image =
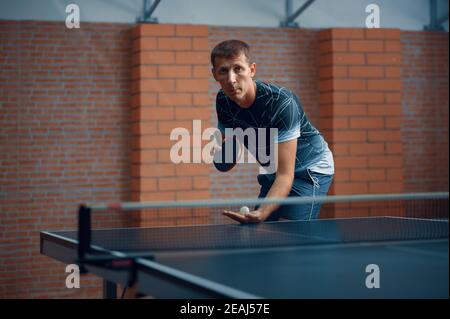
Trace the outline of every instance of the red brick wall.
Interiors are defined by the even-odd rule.
[[[209,29],[209,44],[210,50],[220,42],[229,39],[240,39],[247,42],[250,46],[257,65],[256,78],[264,81],[276,83],[290,89],[299,96],[303,106],[313,124],[320,129],[319,116],[319,103],[317,57],[317,31],[302,29],[262,28],[211,27]],[[237,198],[242,197],[251,198],[259,195],[259,185],[256,179],[258,168],[256,164],[240,164],[225,174],[217,171],[212,167],[210,173],[212,177],[211,184],[211,192],[213,197],[224,198],[224,197]],[[210,77],[210,92],[212,104],[211,123],[217,124],[217,119],[214,102],[219,87],[212,77]]]
[[[402,131],[404,152],[405,182],[405,191],[444,191],[449,189],[449,134],[448,130],[449,122],[449,106],[448,83],[449,72],[448,33],[426,32],[401,32],[401,39],[403,64],[401,73],[403,89],[402,110],[403,114]]]
[[[1,107],[0,122],[1,149],[0,160],[0,193],[1,211],[0,234],[0,298],[57,297],[100,297],[100,279],[87,276],[82,279],[83,290],[70,290],[65,288],[65,266],[39,254],[39,232],[48,229],[72,229],[76,224],[76,211],[79,204],[88,201],[107,201],[130,200],[130,152],[128,146],[130,142],[129,108],[131,69],[131,26],[121,24],[94,24],[84,23],[81,29],[67,30],[63,23],[2,21],[0,25],[0,103]]]
[[[333,29],[321,32],[320,52],[321,56],[320,65],[321,121],[324,134],[332,144],[337,170],[333,187],[334,194],[403,192],[403,169],[400,127],[401,111],[401,92],[400,69],[401,62],[400,47],[400,30],[350,29]]]
[[[320,109],[322,130],[326,138],[330,143],[335,158],[336,174],[330,193],[341,194],[398,193],[403,191],[403,158],[402,139],[400,130],[401,120],[401,81],[400,76],[401,58],[400,31],[393,29],[331,29],[320,32]],[[353,211],[346,209],[336,211],[330,216],[359,215],[369,215],[369,211]]]
[[[208,94],[208,26],[142,24],[135,27],[133,33],[133,110],[132,118],[133,132],[132,148],[133,146],[132,198],[135,201],[173,200],[189,200],[209,198],[209,165],[204,163],[194,163],[194,151],[191,146],[190,163],[173,163],[170,157],[170,149],[177,141],[170,140],[171,131],[176,128],[186,128],[189,132],[188,140],[193,146],[193,120],[201,120],[201,132],[209,126],[210,102]],[[149,212],[145,217],[145,224],[169,225],[206,222],[204,214],[195,218],[187,210],[168,214]],[[141,224],[144,224],[144,219],[141,215]]]

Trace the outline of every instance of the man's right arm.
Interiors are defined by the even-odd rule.
[[[213,162],[216,168],[217,169],[222,172],[226,172],[232,169],[236,165],[237,159],[237,141],[235,137],[231,140],[227,140],[223,131],[219,128],[222,133],[221,136],[222,140],[221,145],[218,149],[216,149],[214,153]],[[229,160],[227,161],[226,153],[227,149],[228,151],[232,148],[233,154],[231,162]]]
[[[236,151],[237,150],[233,149],[233,159],[231,163],[227,163],[225,156],[225,150],[230,148],[230,142],[232,143],[235,138],[231,141],[227,141],[225,133],[225,126],[221,123],[220,118],[219,112],[217,112],[218,122],[218,128],[221,133],[221,146],[215,150],[213,160],[214,165],[216,169],[222,172],[226,172],[230,170],[235,166],[237,161],[236,156]],[[219,106],[216,100],[216,108],[218,111]]]

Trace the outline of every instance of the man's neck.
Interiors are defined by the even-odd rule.
[[[247,95],[245,100],[239,103],[235,101],[235,102],[239,107],[244,108],[248,108],[252,106],[256,98],[256,94],[257,90],[256,81],[253,81],[253,89],[251,93],[250,91],[248,95]]]

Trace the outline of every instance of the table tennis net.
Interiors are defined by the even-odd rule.
[[[244,205],[252,208],[256,205],[264,205],[268,202],[252,199],[172,202],[134,203],[122,203],[121,209],[98,205],[91,208],[92,239],[91,243],[111,250],[128,251],[147,251],[170,250],[248,248],[363,242],[406,240],[420,240],[448,238],[448,193],[422,193],[379,196],[377,195],[315,198],[315,204],[322,204],[319,218],[302,221],[281,220],[277,222],[266,222],[258,224],[240,224],[222,215],[223,210],[238,211]],[[304,198],[300,201],[295,198],[275,200],[279,206],[308,204],[308,198]]]

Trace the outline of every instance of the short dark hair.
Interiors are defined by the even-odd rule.
[[[252,63],[252,59],[250,53],[250,47],[246,42],[239,40],[231,39],[233,40],[228,40],[221,42],[215,46],[211,53],[211,63],[214,68],[215,57],[224,58],[227,59],[237,57],[243,53],[247,59],[248,63]]]

